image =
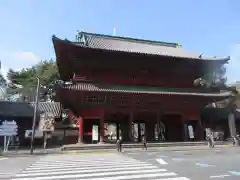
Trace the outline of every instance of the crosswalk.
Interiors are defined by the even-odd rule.
[[[145,179],[152,180],[191,180],[185,177],[179,177],[176,173],[167,171],[166,169],[163,169],[148,163],[133,159],[117,153],[112,153],[110,154],[103,154],[95,155],[97,154],[88,155],[84,154],[78,155],[49,155],[44,157],[32,164],[24,170],[16,175],[12,180],[66,180],[64,179],[73,180],[131,180],[129,179],[141,180]]]

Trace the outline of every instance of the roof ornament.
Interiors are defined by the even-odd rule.
[[[76,42],[80,42],[80,33],[77,29]]]
[[[114,25],[113,36],[116,36],[116,25]]]
[[[199,56],[199,58],[202,58],[203,57],[203,53],[202,52]]]

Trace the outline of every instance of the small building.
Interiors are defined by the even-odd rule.
[[[149,142],[162,140],[169,141],[183,141],[188,139],[187,125],[192,125],[196,140],[203,140],[204,132],[200,122],[200,110],[206,105],[215,101],[219,101],[228,97],[230,92],[213,89],[207,89],[193,86],[194,80],[223,66],[230,58],[228,57],[224,58],[206,57],[202,55],[187,52],[182,46],[176,43],[172,43],[113,36],[83,32],[76,35],[76,41],[62,40],[54,36],[52,38],[57,60],[59,72],[62,80],[70,82],[58,88],[56,96],[66,110],[68,108],[68,118],[78,120],[80,127],[79,135],[81,141],[88,143],[92,141],[92,126],[96,124],[99,128],[99,142],[108,141],[109,131],[107,135],[107,124],[116,124],[116,138],[122,137],[125,142],[139,141],[144,134]]]
[[[26,130],[32,130],[32,129],[34,110],[35,103],[22,102],[18,102],[0,101],[0,121],[8,120],[9,121],[15,120],[18,126],[18,134],[20,142],[20,145],[25,145],[29,144],[29,140],[26,139],[25,134]],[[57,119],[61,119],[61,106],[59,102],[39,102],[38,106],[37,107],[37,118],[36,127],[38,127],[39,120],[40,114],[45,113],[51,113]]]

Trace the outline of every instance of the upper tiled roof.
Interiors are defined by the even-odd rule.
[[[65,88],[72,90],[85,91],[90,91],[107,92],[126,93],[141,94],[145,94],[174,95],[179,95],[196,96],[215,97],[227,97],[231,95],[231,93],[227,91],[223,92],[219,92],[213,93],[201,91],[197,92],[196,90],[186,89],[178,89],[164,88],[150,87],[134,86],[130,86],[110,85],[99,84],[83,83],[79,83],[77,84],[69,85],[65,85],[64,89]]]
[[[67,41],[65,42],[72,43],[79,46],[97,49],[109,50],[114,51],[128,52],[146,54],[165,56],[177,57],[186,58],[196,59],[217,60],[222,60],[227,61],[231,58],[229,57],[221,58],[200,56],[200,54],[196,54],[185,51],[185,49],[180,45],[176,43],[171,43],[154,41],[138,39],[123,37],[104,35],[100,34],[96,34],[84,32],[80,32],[78,38],[77,42],[73,42]],[[57,38],[54,35],[53,38]]]

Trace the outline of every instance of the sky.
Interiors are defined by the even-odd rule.
[[[116,25],[116,35],[178,43],[182,45],[187,51],[194,52],[201,54],[220,57],[231,56],[231,60],[227,66],[227,77],[229,83],[240,80],[240,72],[239,68],[240,62],[240,1],[236,0],[149,0],[81,0],[23,0],[19,1],[15,0],[0,0],[0,59],[2,63],[2,73],[5,75],[9,68],[16,70],[29,67],[35,64],[41,60],[55,59],[55,56],[51,39],[53,34],[60,38],[64,39],[75,40],[76,30],[112,35],[114,27]]]

